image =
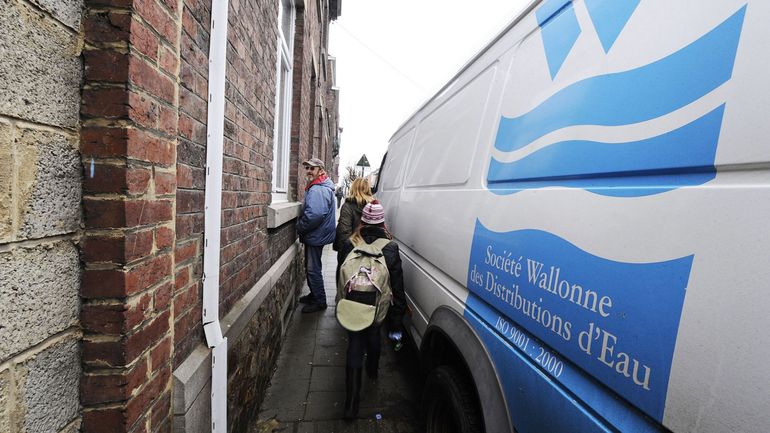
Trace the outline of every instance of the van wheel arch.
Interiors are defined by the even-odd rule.
[[[459,373],[464,375],[472,382],[486,431],[515,431],[511,422],[505,398],[496,369],[487,350],[476,332],[462,315],[447,307],[439,307],[433,314],[421,343],[420,352],[421,366],[427,377],[434,369],[446,364]],[[479,383],[486,384],[480,388]],[[473,369],[468,368],[473,365]]]

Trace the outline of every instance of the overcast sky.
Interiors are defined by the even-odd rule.
[[[348,0],[342,2],[341,15],[330,27],[329,54],[337,58],[337,85],[340,90],[340,126],[344,129],[341,136],[340,173],[344,174],[344,167],[355,164],[365,153],[373,168],[378,168],[390,138],[399,126],[450,79],[531,1],[527,0],[393,0],[384,1]]]

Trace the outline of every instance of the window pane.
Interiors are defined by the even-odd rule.
[[[288,143],[288,137],[286,134],[286,116],[288,100],[287,99],[287,88],[288,80],[290,75],[288,69],[282,65],[280,72],[280,85],[278,99],[277,122],[275,146],[275,186],[275,190],[282,190],[286,188],[286,172],[285,149]]]
[[[288,0],[281,0],[282,13],[281,28],[283,35],[283,37],[286,42],[288,47],[291,49],[292,42],[293,40],[291,32],[291,27],[294,15],[293,10],[292,3]]]

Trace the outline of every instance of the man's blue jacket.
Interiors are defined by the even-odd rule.
[[[301,241],[305,244],[315,246],[321,246],[332,243],[335,238],[335,220],[336,214],[334,182],[327,178],[322,182],[312,186],[305,194],[303,210],[302,214],[297,222],[296,229]]]

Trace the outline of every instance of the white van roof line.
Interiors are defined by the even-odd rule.
[[[393,135],[389,138],[389,142],[393,140],[395,136],[399,134],[403,127],[409,123],[414,117],[418,113],[447,89],[449,85],[453,83],[463,72],[481,56],[489,50],[499,39],[533,10],[543,0],[531,0],[530,4],[524,9],[490,41],[478,52],[462,66],[458,72],[427,100],[422,104],[400,124]]]

